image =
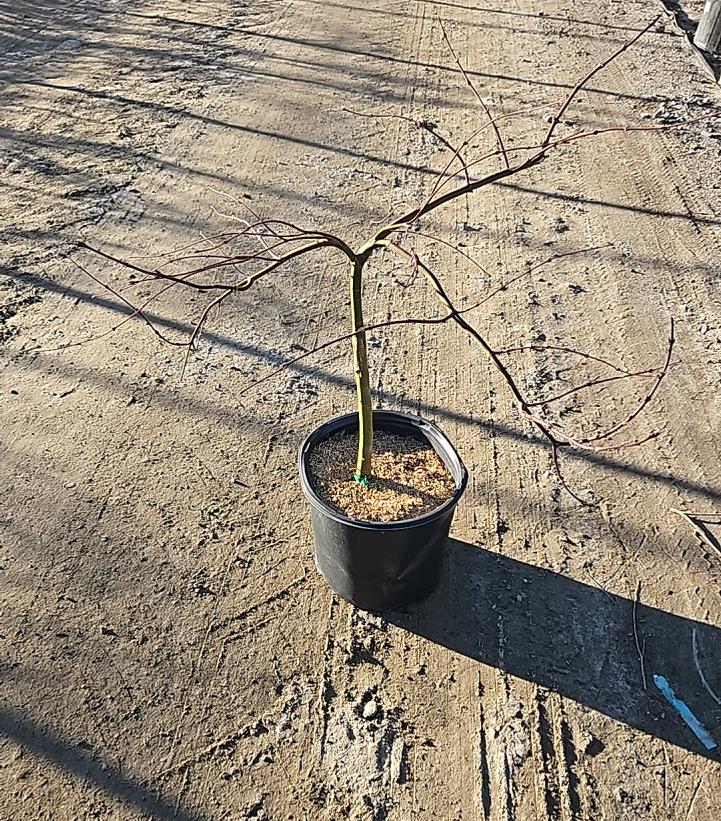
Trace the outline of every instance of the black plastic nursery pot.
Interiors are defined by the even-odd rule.
[[[410,436],[430,445],[446,465],[455,482],[455,490],[452,496],[438,508],[419,517],[389,522],[374,522],[350,518],[323,501],[314,491],[310,479],[308,455],[323,440],[340,431],[358,433],[358,415],[354,412],[327,421],[311,433],[302,444],[299,453],[299,467],[302,489],[310,504],[312,529],[314,533],[316,566],[334,592],[363,609],[372,610],[390,610],[423,598],[435,589],[440,577],[450,527],[456,506],[466,487],[468,475],[465,467],[450,441],[437,426],[416,416],[393,411],[374,411],[374,429]]]

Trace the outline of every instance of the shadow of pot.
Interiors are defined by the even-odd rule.
[[[450,441],[437,426],[416,416],[393,411],[374,411],[374,429],[413,437],[431,446],[446,465],[455,482],[454,494],[439,507],[421,516],[392,522],[376,522],[354,519],[341,513],[320,498],[311,485],[308,455],[319,443],[338,432],[358,433],[358,415],[354,413],[339,416],[324,423],[305,439],[299,450],[299,470],[302,489],[310,505],[317,568],[333,591],[362,609],[373,610],[391,610],[425,597],[435,589],[439,582],[450,527],[457,504],[465,489],[468,477],[466,469]]]

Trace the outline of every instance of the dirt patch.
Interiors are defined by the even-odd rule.
[[[367,487],[354,480],[357,440],[355,436],[343,433],[336,434],[318,445],[309,455],[311,478],[314,489],[320,497],[346,515],[367,521],[388,522],[416,517],[434,510],[450,498],[455,488],[455,483],[448,469],[433,448],[414,438],[378,430],[374,436],[373,477]]]

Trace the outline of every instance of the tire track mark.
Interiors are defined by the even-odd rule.
[[[332,682],[331,670],[333,666],[335,643],[334,637],[336,624],[336,611],[338,607],[338,600],[336,596],[331,594],[325,622],[326,626],[326,638],[323,650],[323,661],[317,697],[321,715],[321,724],[318,743],[318,758],[319,764],[323,763],[326,752],[326,744],[331,704],[336,695]],[[312,764],[307,776],[311,776],[313,766]]]
[[[537,689],[535,698],[538,721],[536,730],[540,744],[541,760],[540,765],[543,781],[545,807],[548,821],[560,821],[560,788],[557,771],[557,765],[552,723],[546,704],[546,695]]]
[[[478,792],[478,802],[482,809],[484,821],[490,821],[491,817],[492,804],[491,781],[489,767],[489,761],[486,731],[486,722],[483,702],[484,688],[478,673],[477,689],[478,707],[478,741],[480,788]]]
[[[556,710],[556,749],[558,753],[558,768],[561,790],[562,806],[567,818],[571,821],[580,821],[582,814],[582,807],[579,789],[579,779],[575,769],[578,758],[570,724],[566,716],[562,698],[558,695]]]

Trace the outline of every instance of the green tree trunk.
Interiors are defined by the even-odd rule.
[[[366,340],[365,331],[358,331],[364,326],[362,302],[362,273],[367,256],[362,255],[356,257],[350,264],[350,292],[353,336],[352,341],[355,379],[359,419],[359,437],[355,479],[365,485],[371,477],[371,462],[373,442],[373,416],[371,399]]]

